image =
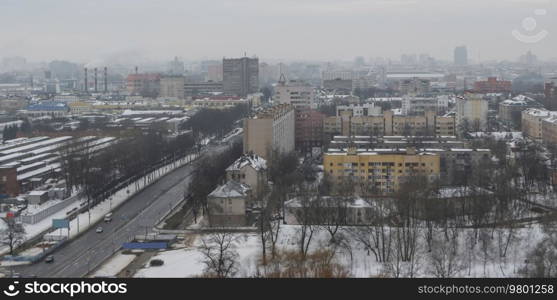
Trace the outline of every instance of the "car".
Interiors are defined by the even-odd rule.
[[[109,213],[105,215],[104,220],[105,223],[108,223],[112,221],[112,213]]]
[[[54,256],[50,255],[48,255],[45,259],[45,263],[52,263],[54,260]]]
[[[97,226],[96,233],[102,233],[103,231],[103,229],[100,225],[98,228]]]

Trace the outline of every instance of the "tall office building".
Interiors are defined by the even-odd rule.
[[[184,73],[184,62],[178,59],[178,57],[175,57],[174,60],[169,63],[169,73],[172,75],[183,75]]]
[[[243,58],[223,59],[223,89],[225,94],[243,97],[251,93],[259,92],[259,63],[258,58],[254,58],[242,57]]]
[[[457,65],[463,66],[468,64],[468,59],[467,50],[466,46],[458,46],[460,47],[456,47],[454,51],[454,64]]]

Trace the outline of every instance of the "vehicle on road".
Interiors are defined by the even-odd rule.
[[[104,220],[105,223],[108,223],[112,221],[112,213],[109,213],[105,215]]]
[[[45,263],[52,263],[54,260],[54,256],[52,255],[48,255],[45,259]]]
[[[103,229],[100,225],[98,228],[97,226],[96,233],[102,233],[103,231]]]

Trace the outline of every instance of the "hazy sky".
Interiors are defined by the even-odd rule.
[[[0,57],[18,55],[33,60],[67,59],[86,63],[105,60],[169,59],[176,55],[186,59],[217,58],[256,54],[263,59],[317,59],[321,60],[352,59],[356,56],[372,57],[383,56],[398,59],[402,53],[427,53],[441,59],[451,59],[454,47],[462,44],[467,45],[471,59],[514,59],[530,49],[541,58],[557,58],[557,0],[543,0],[0,0]],[[536,44],[526,44],[515,39],[511,33],[515,28],[526,35],[533,35],[545,29],[549,33],[546,38]],[[523,20],[532,16],[538,23],[530,24],[529,31],[522,28]],[[546,15],[535,15],[535,9],[546,9]]]

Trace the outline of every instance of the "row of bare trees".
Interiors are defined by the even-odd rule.
[[[79,190],[87,199],[89,207],[111,195],[121,188],[153,171],[162,166],[182,158],[193,151],[193,140],[191,136],[183,135],[170,139],[166,139],[162,131],[152,129],[146,132],[132,131],[126,136],[120,138],[117,143],[99,151],[95,149],[95,145],[89,142],[79,143],[73,142],[62,149],[61,156],[62,173],[68,194],[75,190]]]

